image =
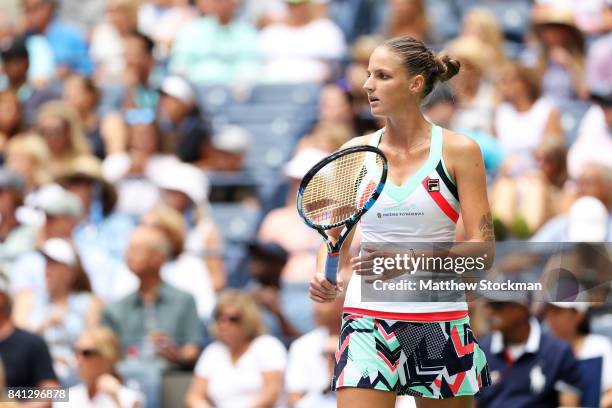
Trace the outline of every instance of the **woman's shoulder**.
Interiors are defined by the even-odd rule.
[[[463,134],[444,128],[443,131],[443,149],[447,152],[449,156],[457,157],[456,155],[460,154],[465,155],[475,154],[480,152],[479,146],[475,140]]]
[[[278,350],[280,349],[285,350],[285,347],[281,341],[275,337],[268,334],[264,334],[259,336],[254,339],[252,345],[253,349],[260,350]]]
[[[346,142],[341,146],[341,149],[343,149],[351,147],[363,145],[367,145],[369,144],[371,139],[377,132],[373,132],[362,136],[358,136],[354,137]]]

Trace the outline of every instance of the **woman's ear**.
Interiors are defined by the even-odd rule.
[[[424,88],[425,83],[425,79],[423,75],[419,74],[412,78],[411,83],[409,88],[412,94],[421,94]]]

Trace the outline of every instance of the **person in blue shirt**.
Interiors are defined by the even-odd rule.
[[[489,367],[492,385],[481,390],[476,400],[478,408],[497,407],[542,407],[579,406],[581,392],[580,388],[581,380],[578,370],[578,364],[569,344],[543,332],[537,319],[531,316],[529,292],[497,292],[487,294],[487,310],[492,333],[480,341],[480,345],[486,356]]]
[[[53,52],[54,58],[57,65],[57,73],[60,78],[64,76],[71,71],[83,74],[88,76],[92,74],[93,70],[93,65],[90,58],[85,36],[78,28],[67,23],[61,20],[56,16],[57,8],[57,2],[53,0],[23,0],[23,5],[26,29],[27,35],[41,35],[45,37],[49,43]]]

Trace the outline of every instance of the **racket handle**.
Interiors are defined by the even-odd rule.
[[[333,284],[336,284],[337,280],[338,267],[340,258],[339,252],[336,253],[328,254],[326,259],[325,266],[325,278]]]

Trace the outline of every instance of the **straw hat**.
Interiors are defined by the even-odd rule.
[[[574,13],[572,9],[566,7],[550,6],[535,7],[532,13],[533,30],[535,34],[540,37],[542,30],[549,26],[562,26],[569,30],[575,44],[580,51],[584,53],[584,38],[583,34],[577,26]]]

